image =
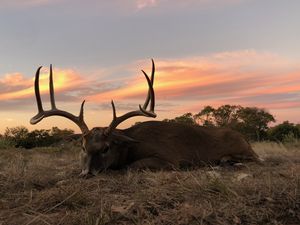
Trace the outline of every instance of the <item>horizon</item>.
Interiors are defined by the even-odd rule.
[[[111,98],[115,103],[118,115],[137,109],[139,104],[143,104],[147,91],[147,84],[141,71],[151,73],[151,58],[155,60],[156,70],[154,85],[156,96],[156,106],[157,120],[170,119],[188,112],[197,113],[205,106],[210,105],[216,107],[226,104],[263,108],[275,116],[277,124],[287,120],[295,124],[300,123],[298,116],[300,112],[300,47],[299,43],[300,27],[299,1],[292,0],[288,3],[277,0],[207,0],[203,1],[191,0],[124,0],[101,1],[91,0],[88,4],[78,0],[73,1],[67,0],[4,0],[0,5],[0,25],[2,32],[0,39],[0,125],[0,134],[4,133],[6,127],[24,126],[31,130],[55,127],[72,129],[78,132],[79,128],[67,119],[59,117],[46,118],[37,125],[30,125],[29,121],[37,112],[33,86],[35,72],[39,66],[43,66],[40,80],[44,110],[49,109],[49,98],[48,83],[49,65],[53,63],[56,104],[58,108],[78,115],[81,102],[86,98],[85,111],[85,119],[89,127],[107,126],[112,119]],[[121,124],[119,128],[125,128],[138,121],[146,121],[150,118],[137,117]]]

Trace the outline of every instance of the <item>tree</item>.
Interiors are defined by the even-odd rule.
[[[219,127],[233,127],[238,121],[238,111],[242,108],[241,106],[231,105],[223,105],[216,109],[213,113],[216,125]]]
[[[255,140],[261,140],[267,138],[267,134],[268,124],[271,122],[275,122],[274,116],[263,109],[261,109],[254,107],[244,107],[237,105],[223,105],[215,109],[211,106],[207,106],[197,114],[194,117],[196,121],[204,126],[228,127],[238,131],[245,135],[248,139]]]
[[[176,117],[173,119],[165,119],[162,121],[168,122],[172,122],[181,123],[185,124],[196,125],[196,122],[195,122],[193,114],[189,112],[190,113],[186,113],[178,117]]]
[[[22,126],[17,126],[19,127],[10,128],[6,128],[4,135],[4,138],[12,145],[16,147],[21,147],[26,146],[28,145],[27,140],[27,136],[28,138],[29,131],[26,127]]]
[[[37,147],[42,147],[49,146],[62,140],[66,137],[70,135],[74,134],[74,131],[69,129],[62,129],[62,130],[56,127],[52,127],[52,129],[50,130],[43,129],[37,130],[37,129],[30,132],[27,128],[23,126],[19,126],[19,127],[10,128],[6,128],[6,130],[4,134],[4,139],[10,143],[12,145],[16,147],[30,148]]]
[[[200,123],[204,126],[208,126],[227,127],[231,127],[235,125],[238,121],[238,117],[237,113],[241,106],[231,105],[222,105],[216,109],[210,106],[207,106],[197,114],[194,116],[196,121],[200,124]]]
[[[27,140],[28,144],[27,148],[39,147],[50,146],[53,142],[53,136],[50,135],[50,131],[49,129],[47,130],[43,129],[37,130],[38,129],[31,131],[28,135]]]
[[[194,119],[198,124],[202,124],[204,126],[210,127],[214,126],[214,115],[215,109],[213,107],[209,106],[205,106],[203,110],[202,110],[197,114],[194,115]]]
[[[238,111],[237,114],[239,122],[237,124],[235,129],[236,129],[245,135],[250,139],[253,140],[260,141],[264,139],[267,139],[267,135],[268,125],[271,122],[275,122],[275,119],[272,114],[271,114],[263,109],[262,109],[255,107],[244,107],[246,108],[241,107]]]
[[[60,129],[57,127],[52,127],[52,130],[51,128],[50,134],[53,138],[53,142],[55,142],[60,141],[69,136],[74,134],[74,130],[70,129]]]
[[[269,123],[275,122],[274,116],[265,110],[260,108],[254,107],[243,107],[239,105],[223,105],[215,109],[211,106],[207,106],[203,108],[200,112],[194,115],[191,113],[187,113],[173,119],[166,119],[163,121],[171,122],[175,122],[189,124],[200,124],[204,126],[211,127],[228,127],[238,131],[244,135],[250,140],[260,141],[268,138],[267,132]]]
[[[297,139],[300,137],[300,129],[299,125],[294,125],[293,123],[289,123],[289,121],[284,121],[284,122],[273,127],[269,129],[268,135],[270,140],[275,141],[286,142],[287,140],[292,138]]]

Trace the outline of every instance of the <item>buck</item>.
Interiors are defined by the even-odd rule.
[[[165,169],[178,169],[197,166],[205,164],[217,163],[225,159],[230,159],[235,161],[248,160],[257,160],[258,158],[247,141],[243,138],[241,134],[229,129],[200,127],[168,122],[154,121],[143,122],[124,130],[116,129],[120,124],[126,120],[133,117],[140,116],[155,118],[157,114],[154,112],[155,104],[155,95],[153,87],[155,68],[154,62],[152,59],[152,71],[150,77],[142,70],[148,84],[148,94],[143,106],[139,105],[139,109],[127,113],[121,116],[117,116],[115,105],[112,99],[111,103],[113,114],[113,119],[108,127],[95,127],[90,130],[84,120],[84,105],[85,101],[82,102],[79,115],[77,116],[57,108],[55,103],[53,81],[52,65],[50,65],[49,89],[50,95],[51,109],[45,111],[43,108],[39,88],[39,78],[41,66],[38,68],[35,77],[35,86],[34,84],[38,113],[30,121],[31,124],[36,124],[46,117],[55,116],[62,116],[72,121],[80,127],[82,134],[81,168],[82,170],[81,175],[95,174],[106,169],[120,169],[124,168],[162,170]]]

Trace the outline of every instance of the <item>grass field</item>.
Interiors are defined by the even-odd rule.
[[[110,171],[88,179],[79,178],[78,149],[64,150],[56,148],[27,150],[9,149],[0,149],[0,225],[61,224],[77,225],[124,224],[269,224],[277,225],[282,224],[300,224],[300,148],[296,146],[286,147],[282,145],[271,143],[254,143],[253,148],[264,160],[262,164],[252,163],[247,163],[239,167],[206,167],[188,171],[153,172],[147,171],[140,172],[132,171]]]

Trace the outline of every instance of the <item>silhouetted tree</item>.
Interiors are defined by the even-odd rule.
[[[50,136],[52,136],[54,140],[52,141],[55,142],[60,141],[69,136],[74,134],[74,130],[70,129],[60,129],[57,127],[52,127],[52,129],[50,131]]]
[[[213,107],[209,106],[205,106],[199,113],[194,115],[194,119],[198,124],[202,124],[204,126],[209,126],[207,127],[215,126],[215,119],[214,115],[215,109]]]
[[[6,129],[4,134],[4,138],[13,146],[18,147],[23,147],[28,146],[27,139],[29,132],[29,131],[26,127],[22,126],[17,126],[19,127],[7,128]]]
[[[260,141],[266,139],[267,139],[267,135],[268,125],[271,122],[275,122],[275,119],[273,115],[263,109],[262,109],[255,107],[244,107],[246,108],[241,107],[238,111],[237,113],[239,122],[236,124],[235,129],[236,129],[242,133],[251,140]]]
[[[269,137],[270,140],[275,141],[286,142],[288,138],[289,139],[298,139],[300,136],[300,126],[298,125],[294,125],[293,123],[289,123],[289,121],[284,121],[284,122],[273,127],[269,129],[268,133]]]
[[[181,123],[185,124],[196,125],[196,122],[195,121],[192,113],[186,113],[178,117],[176,117],[173,119],[165,119],[162,121],[171,122]]]
[[[12,146],[19,147],[27,148],[40,147],[49,146],[54,144],[60,141],[66,137],[70,135],[74,134],[74,131],[69,129],[62,129],[62,130],[56,127],[54,127],[50,130],[43,129],[37,130],[37,129],[30,132],[29,131],[26,127],[22,126],[17,126],[19,127],[10,128],[6,128],[6,130],[4,134],[4,139],[8,141]]]
[[[261,109],[254,107],[244,107],[237,105],[223,105],[216,109],[210,106],[203,107],[205,108],[193,117],[196,121],[204,126],[228,127],[238,131],[245,135],[248,139],[255,140],[261,140],[267,138],[267,134],[268,124],[271,122],[275,122],[274,116],[263,109]]]

